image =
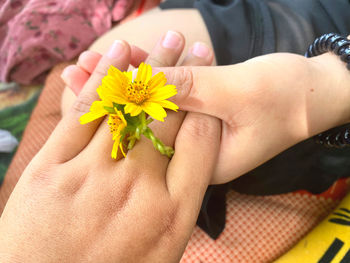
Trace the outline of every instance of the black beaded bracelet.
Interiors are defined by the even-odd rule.
[[[315,40],[309,47],[304,57],[311,57],[315,56],[320,55],[327,52],[332,52],[340,57],[341,60],[346,63],[347,69],[350,69],[350,42],[347,38],[334,33],[328,33],[330,34],[325,34]],[[327,147],[343,148],[350,146],[350,125],[348,124],[346,125],[340,126],[326,131],[319,134],[314,137],[315,142],[323,145]]]

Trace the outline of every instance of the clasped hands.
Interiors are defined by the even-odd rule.
[[[272,157],[286,148],[323,130],[345,122],[349,116],[349,108],[345,105],[350,96],[339,83],[350,85],[348,77],[342,70],[342,65],[330,56],[324,61],[325,56],[308,60],[300,56],[288,54],[277,54],[256,58],[240,64],[220,67],[196,67],[209,65],[214,57],[211,51],[204,57],[199,57],[190,52],[182,63],[182,67],[161,69],[167,76],[169,82],[177,86],[179,93],[174,100],[184,112],[169,112],[165,123],[152,123],[152,128],[165,144],[174,146],[175,154],[171,160],[155,151],[148,140],[142,140],[127,154],[127,158],[116,161],[110,158],[112,143],[106,122],[101,121],[82,126],[78,121],[79,117],[88,110],[92,101],[97,99],[96,89],[110,64],[126,71],[130,62],[137,65],[142,59],[154,66],[174,66],[183,49],[185,39],[179,34],[181,40],[176,48],[170,49],[163,45],[164,36],[148,56],[141,50],[130,46],[122,41],[115,42],[110,51],[102,57],[98,54],[86,53],[80,57],[78,64],[69,70],[78,76],[76,86],[71,87],[79,94],[73,107],[65,115],[43,148],[34,158],[21,177],[4,210],[0,223],[0,262],[178,262],[192,232],[205,191],[209,183],[222,183],[233,179]],[[340,70],[336,74],[322,74],[332,67]],[[332,92],[326,87],[333,85]]]

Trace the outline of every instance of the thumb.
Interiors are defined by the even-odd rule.
[[[162,68],[161,71],[164,72],[167,78],[167,83],[177,86],[178,94],[171,100],[178,105],[181,110],[202,113],[209,115],[214,116],[223,120],[227,120],[232,113],[233,106],[233,102],[241,103],[243,90],[238,90],[236,87],[241,85],[235,85],[235,80],[239,80],[239,77],[241,70],[237,65],[228,66],[190,67],[174,67]]]

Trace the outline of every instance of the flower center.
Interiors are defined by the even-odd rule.
[[[114,114],[110,114],[109,116],[108,123],[110,128],[110,132],[113,134],[117,132],[121,132],[119,131],[120,129],[120,125],[123,124],[122,120],[120,119],[118,115]]]
[[[141,104],[150,97],[148,90],[149,87],[140,81],[138,82],[134,82],[130,83],[127,89],[126,95],[127,95],[128,100],[137,104]]]

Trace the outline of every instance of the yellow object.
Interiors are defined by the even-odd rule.
[[[165,100],[177,94],[176,86],[172,85],[165,85],[167,80],[164,73],[160,72],[152,77],[152,69],[150,65],[141,63],[138,69],[135,79],[133,79],[133,72],[122,72],[113,66],[110,66],[108,73],[102,80],[101,84],[96,90],[99,96],[100,100],[93,102],[88,113],[81,116],[79,120],[81,124],[85,124],[108,115],[109,115],[108,123],[111,131],[114,142],[111,157],[117,159],[118,147],[126,157],[123,147],[124,141],[128,141],[127,149],[131,150],[134,146],[136,141],[140,139],[141,133],[147,138],[151,140],[154,146],[161,154],[166,155],[170,158],[174,154],[174,150],[170,147],[163,144],[158,138],[154,136],[153,131],[147,126],[155,119],[162,121],[167,115],[164,108],[168,108],[175,111],[179,108],[175,103]],[[146,119],[146,113],[154,119]]]
[[[115,110],[116,114],[111,114],[110,113],[108,122],[110,129],[111,134],[112,132],[112,138],[114,141],[111,157],[115,159],[117,158],[118,147],[120,147],[122,154],[123,152],[124,157],[126,156],[123,147],[121,140],[121,133],[123,130],[127,125],[127,123],[121,111],[120,111],[115,108]]]
[[[152,77],[152,69],[150,65],[141,63],[137,72],[136,78],[133,80],[132,72],[128,72],[123,74],[115,67],[111,66],[108,72],[108,75],[103,78],[101,88],[103,92],[107,91],[111,94],[110,98],[117,104],[125,105],[124,111],[132,116],[137,116],[143,111],[145,112],[153,118],[160,121],[164,121],[164,119],[167,115],[164,109],[165,108],[177,111],[178,107],[175,103],[165,100],[177,94],[176,86],[172,85],[165,85],[167,80],[163,72],[158,73]]]
[[[88,113],[85,114],[80,117],[80,122],[81,124],[85,124],[91,122],[108,114],[108,111],[103,107],[108,106],[112,107],[113,106],[112,102],[111,104],[107,104],[106,102],[102,101],[96,101],[94,102],[93,102]]]
[[[348,194],[334,211],[323,221],[315,228],[293,248],[279,259],[274,262],[277,263],[344,263],[350,263],[350,194]]]

